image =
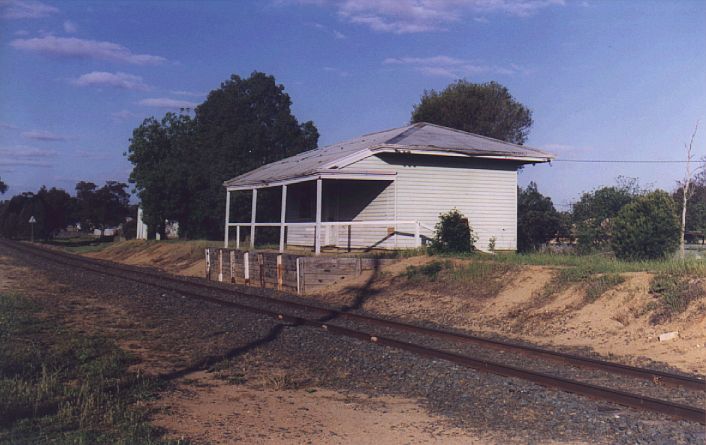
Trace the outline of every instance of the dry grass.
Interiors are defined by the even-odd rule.
[[[87,443],[146,444],[164,443],[157,432],[149,426],[146,409],[139,404],[154,397],[158,388],[157,382],[135,374],[127,374],[127,368],[134,359],[104,338],[79,335],[68,331],[50,320],[39,318],[39,309],[27,300],[16,296],[0,295],[0,443]]]

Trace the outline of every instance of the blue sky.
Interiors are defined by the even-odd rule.
[[[533,110],[534,122],[527,145],[555,152],[560,159],[684,160],[685,146],[698,119],[703,123],[695,145],[698,157],[706,154],[706,1],[435,0],[281,0],[242,2],[213,1],[69,2],[0,0],[0,177],[10,185],[10,193],[36,189],[43,184],[71,189],[78,180],[126,180],[131,167],[124,157],[131,131],[143,118],[201,102],[207,92],[234,73],[247,77],[254,69],[274,75],[292,97],[294,113],[300,121],[313,120],[321,132],[320,145],[408,123],[412,107],[425,89],[441,89],[459,77],[475,82],[495,80],[507,86],[515,97]],[[534,179],[562,210],[582,192],[612,182],[619,175],[639,178],[642,184],[671,189],[683,174],[684,164],[588,164],[557,162],[551,165],[529,166],[520,173],[521,185]]]

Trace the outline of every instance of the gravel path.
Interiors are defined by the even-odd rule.
[[[451,419],[453,423],[482,437],[491,434],[496,442],[541,443],[547,441],[605,443],[704,443],[704,427],[700,424],[667,420],[660,416],[593,401],[567,393],[549,390],[520,380],[480,373],[441,361],[429,360],[404,352],[327,334],[317,329],[284,325],[268,318],[195,301],[148,286],[71,267],[2,248],[20,263],[40,270],[52,280],[63,286],[62,295],[90,290],[97,302],[108,301],[125,309],[131,322],[143,324],[154,330],[150,340],[164,351],[172,353],[171,371],[177,371],[172,375],[184,375],[206,363],[237,375],[245,370],[250,375],[266,372],[273,365],[310,380],[310,384],[345,392],[379,395],[397,395],[418,399],[432,413]]]

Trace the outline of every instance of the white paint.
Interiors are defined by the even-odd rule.
[[[251,217],[251,221],[250,246],[253,250],[255,246],[255,224],[256,220],[257,202],[257,189],[252,189],[252,202]]]

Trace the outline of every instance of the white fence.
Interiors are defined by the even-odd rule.
[[[255,229],[259,227],[280,227],[279,244],[279,251],[283,253],[288,237],[287,232],[296,231],[298,240],[297,245],[309,245],[316,246],[320,244],[351,248],[353,244],[359,245],[351,240],[353,227],[368,227],[373,228],[377,226],[381,228],[381,239],[393,238],[393,246],[397,246],[397,237],[413,237],[413,246],[418,247],[422,246],[423,230],[430,234],[434,229],[418,221],[372,220],[374,221],[351,221],[333,222],[329,221],[320,223],[312,222],[264,223],[228,223],[227,228],[236,228],[236,250],[241,248],[241,228],[250,229],[250,249],[255,247]],[[340,242],[340,228],[348,229],[344,236],[344,243]],[[311,243],[302,243],[301,238],[309,236],[313,237]],[[224,243],[225,248],[229,248],[229,237],[227,232]],[[364,247],[376,247],[372,243]],[[321,233],[316,233],[319,226]],[[316,243],[318,237],[320,243]]]

